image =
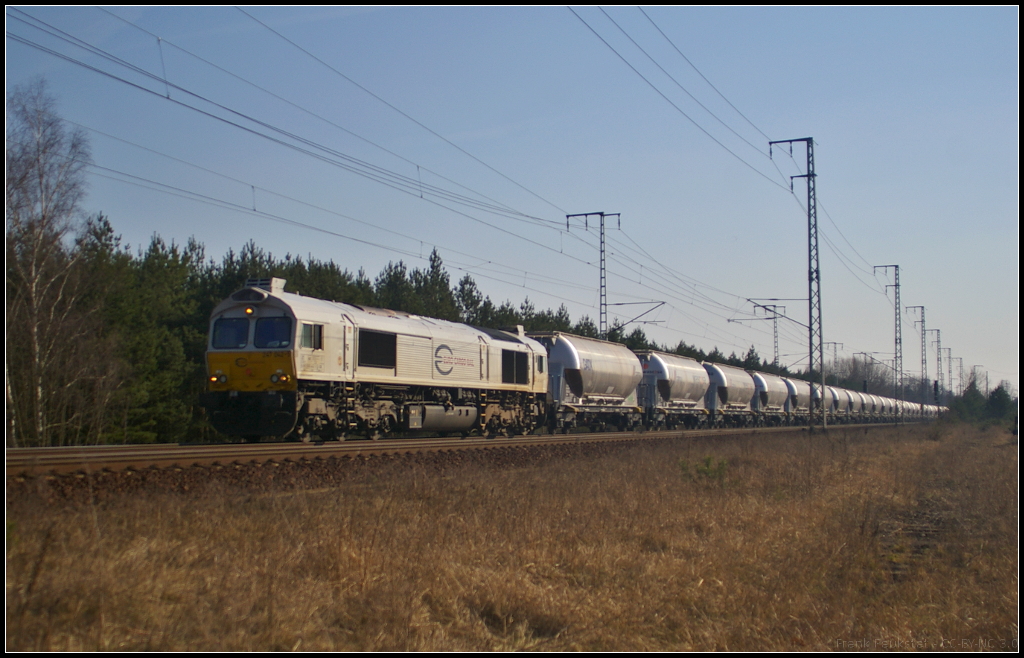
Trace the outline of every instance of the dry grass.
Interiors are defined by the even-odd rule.
[[[555,459],[525,468],[468,465],[451,469],[393,464],[334,488],[246,495],[217,484],[193,496],[162,494],[59,509],[26,499],[8,504],[7,554],[7,650],[291,650],[555,650],[1008,649],[1017,647],[1017,448],[1008,435],[958,425],[929,428],[854,430],[791,437],[666,441],[598,457]]]

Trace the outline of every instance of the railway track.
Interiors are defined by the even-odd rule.
[[[43,448],[15,448],[6,450],[7,477],[54,475],[108,471],[140,470],[274,462],[297,462],[344,458],[436,452],[642,440],[747,434],[764,434],[807,431],[807,427],[779,427],[702,430],[529,435],[489,439],[481,437],[365,440],[345,442],[193,445],[167,444],[156,445],[90,446]],[[842,427],[883,427],[887,425],[847,426]]]

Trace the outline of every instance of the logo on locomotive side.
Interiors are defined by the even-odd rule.
[[[438,374],[445,376],[451,374],[456,366],[464,368],[472,368],[476,367],[476,363],[474,359],[455,355],[452,349],[448,345],[442,344],[435,349],[435,368]]]
[[[435,368],[439,374],[446,376],[450,374],[454,367],[452,349],[446,345],[442,344],[435,349]],[[448,366],[447,369],[443,369],[442,366]],[[443,350],[446,354],[441,354]]]

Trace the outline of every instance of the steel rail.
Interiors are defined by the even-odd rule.
[[[7,476],[57,475],[84,472],[134,470],[291,461],[295,462],[342,458],[452,451],[641,440],[807,431],[805,426],[780,427],[562,434],[527,435],[489,439],[484,437],[454,438],[411,438],[313,443],[228,444],[202,445],[161,444],[157,445],[115,445],[32,448],[7,448],[6,453]],[[843,427],[889,427],[888,423],[871,425],[851,425]]]

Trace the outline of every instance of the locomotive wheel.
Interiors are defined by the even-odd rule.
[[[393,416],[384,416],[380,418],[377,426],[370,431],[369,438],[373,440],[377,440],[388,437],[391,434],[393,426]]]

